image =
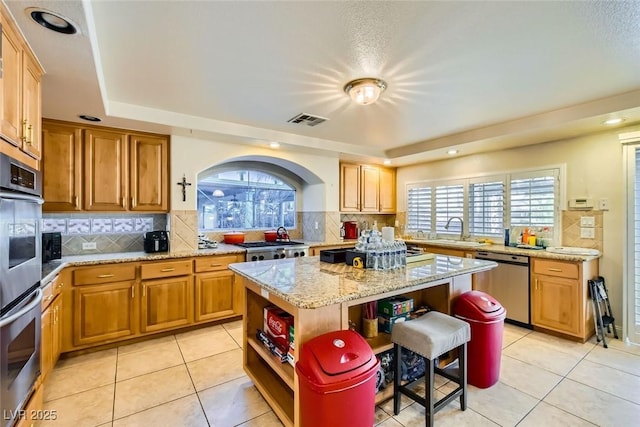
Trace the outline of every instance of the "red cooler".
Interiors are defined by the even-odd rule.
[[[490,295],[480,291],[468,291],[454,300],[453,311],[455,316],[468,322],[471,328],[471,339],[468,345],[467,365],[468,369],[468,383],[480,388],[487,388],[495,384],[499,379],[504,321],[507,312],[502,305]]]
[[[376,378],[379,362],[368,343],[356,332],[349,330],[343,330],[323,334],[308,341],[302,345],[296,369],[299,379],[300,423],[301,427],[348,427],[371,427],[374,422],[375,406]]]

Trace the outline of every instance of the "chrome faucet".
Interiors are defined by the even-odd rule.
[[[444,230],[448,230],[451,222],[452,220],[456,219],[460,221],[460,227],[461,227],[459,240],[464,240],[463,236],[464,226],[463,219],[460,217],[457,216],[449,218],[444,228],[446,229]]]

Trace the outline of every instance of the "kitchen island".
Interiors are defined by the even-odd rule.
[[[256,338],[256,329],[263,330],[263,308],[273,304],[294,316],[295,346],[298,350],[301,344],[323,333],[344,329],[362,330],[362,308],[365,303],[397,295],[408,296],[414,298],[414,307],[425,306],[446,313],[451,313],[451,302],[457,296],[472,289],[472,274],[495,268],[497,264],[490,261],[439,255],[432,260],[410,264],[406,267],[387,271],[379,271],[353,268],[344,264],[331,264],[320,262],[319,257],[297,258],[230,264],[229,268],[241,276],[245,290],[243,354],[244,369],[250,378],[285,426],[299,426],[300,410],[297,375],[292,365],[278,361]],[[392,348],[390,334],[379,333],[377,337],[367,340],[376,354]],[[377,403],[392,396],[388,391],[377,396]]]

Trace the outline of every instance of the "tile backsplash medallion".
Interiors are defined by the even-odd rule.
[[[167,226],[167,214],[146,214],[142,213],[130,214],[99,213],[94,214],[88,213],[75,214],[69,213],[44,213],[42,221],[42,232],[60,232],[62,236],[62,255],[66,256],[105,253],[128,252],[136,252],[143,251],[143,236],[145,232],[155,230],[165,230]],[[96,242],[96,249],[86,250],[82,248],[83,243]]]

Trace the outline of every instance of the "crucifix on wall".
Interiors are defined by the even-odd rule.
[[[177,185],[180,185],[182,188],[182,193],[183,201],[186,201],[186,188],[187,186],[191,186],[191,183],[186,181],[186,178],[184,174],[183,175],[181,182],[178,182]]]

